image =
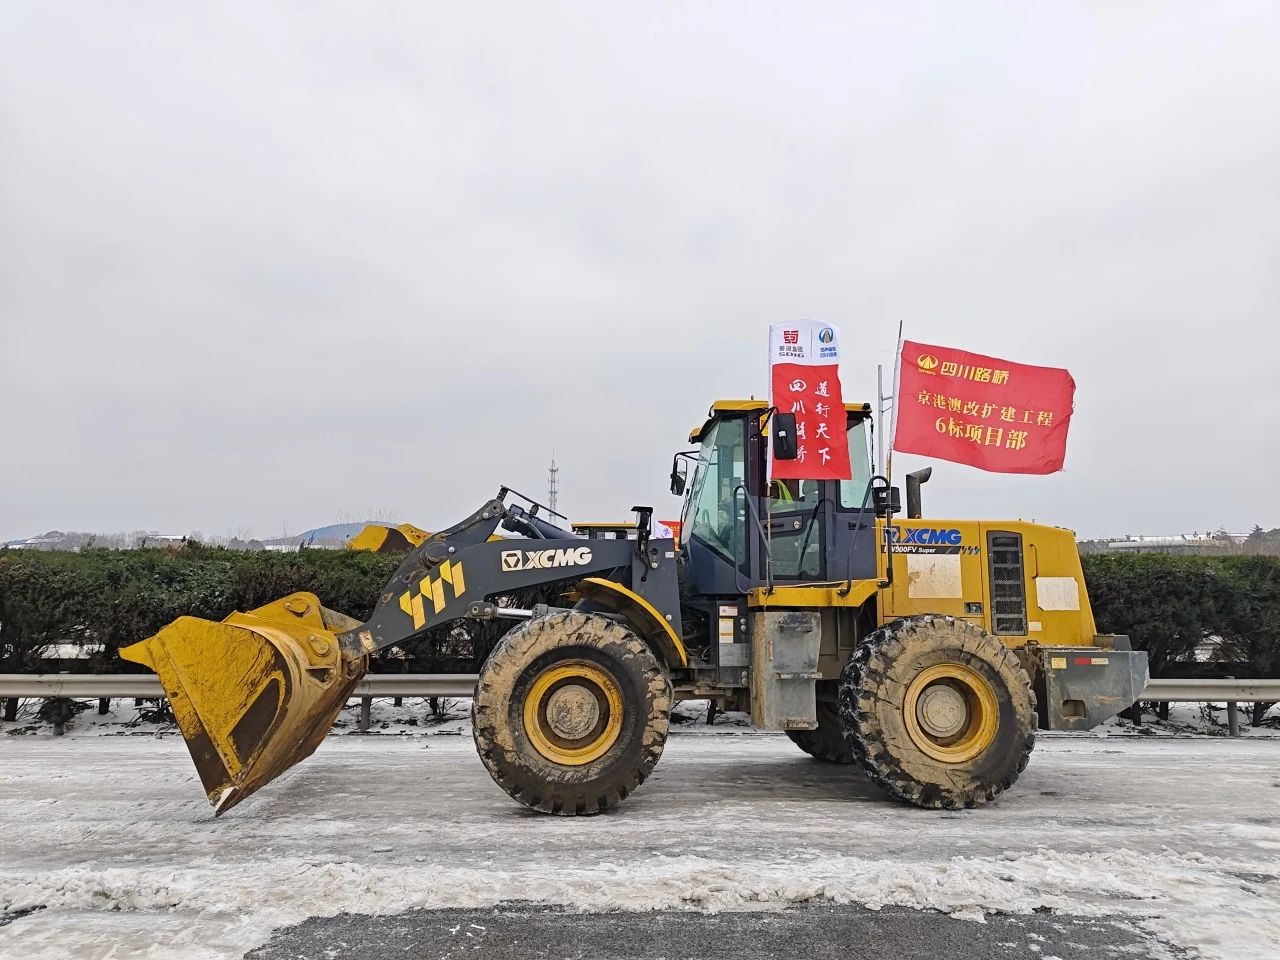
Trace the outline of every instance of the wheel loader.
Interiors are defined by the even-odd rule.
[[[671,492],[683,497],[679,539],[653,537],[651,508],[635,507],[635,527],[611,538],[584,536],[556,524],[557,515],[506,488],[455,526],[417,539],[363,623],[324,608],[313,594],[299,593],[218,623],[184,616],[121,654],[158,672],[215,813],[220,815],[317,749],[376,652],[462,618],[511,622],[480,671],[472,705],[477,752],[496,783],[518,802],[538,811],[567,816],[596,814],[621,802],[647,779],[662,753],[674,699],[703,698],[746,712],[760,729],[782,732],[819,761],[857,764],[891,797],[926,808],[974,807],[1010,789],[1029,760],[1037,729],[1087,730],[1131,705],[1147,683],[1147,659],[1122,636],[1098,636],[1071,531],[1020,521],[924,519],[919,508],[921,474],[907,478],[907,516],[900,516],[900,492],[870,470],[870,405],[846,405],[851,479],[820,481],[768,480],[768,460],[795,457],[794,424],[760,400],[717,402],[672,463]],[[506,600],[524,589],[552,587],[556,602],[520,608]]]

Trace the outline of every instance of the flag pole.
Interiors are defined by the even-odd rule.
[[[895,368],[893,393],[887,399],[896,402],[899,389],[900,370],[903,336],[904,321],[900,320],[895,355]],[[891,438],[885,466],[885,476],[891,488],[892,485],[892,472],[893,444]],[[882,431],[887,430],[887,426],[882,423]],[[896,428],[896,414],[894,418]]]
[[[874,474],[884,464],[884,452],[885,398],[883,386],[883,364],[877,364],[877,401],[875,426],[876,430],[875,436],[876,444],[874,453],[875,457],[872,473]]]

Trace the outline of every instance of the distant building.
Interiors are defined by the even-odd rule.
[[[263,541],[265,550],[275,552],[295,552],[301,549],[345,550],[349,541],[375,521],[363,521],[334,524],[309,530],[297,535],[270,539]]]
[[[1219,531],[1165,536],[1127,536],[1122,539],[1102,541],[1101,549],[1113,552],[1142,553],[1212,553],[1235,552],[1248,538],[1248,534]]]
[[[43,536],[5,542],[2,546],[12,550],[57,550],[65,540],[65,536],[61,534],[50,534]]]

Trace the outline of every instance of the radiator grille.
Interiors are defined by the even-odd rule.
[[[1027,612],[1023,565],[1022,539],[1020,534],[989,532],[987,538],[991,585],[991,617],[993,633],[997,635],[1027,635]]]

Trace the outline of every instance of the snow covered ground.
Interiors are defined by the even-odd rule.
[[[237,958],[283,925],[342,912],[389,913],[417,907],[482,906],[516,900],[594,910],[783,908],[798,901],[929,908],[974,921],[991,912],[1054,911],[1091,916],[1125,915],[1166,941],[1212,957],[1275,960],[1280,942],[1280,740],[1118,735],[1044,736],[1028,771],[1010,794],[987,809],[950,813],[920,811],[887,802],[856,770],[813,763],[784,738],[735,726],[679,726],[651,780],[616,811],[597,818],[561,819],[531,814],[491,784],[459,719],[428,729],[388,714],[386,731],[366,736],[339,731],[312,758],[217,822],[211,818],[180,737],[80,723],[80,734],[0,736],[0,915],[24,915],[0,927],[0,958]]]

